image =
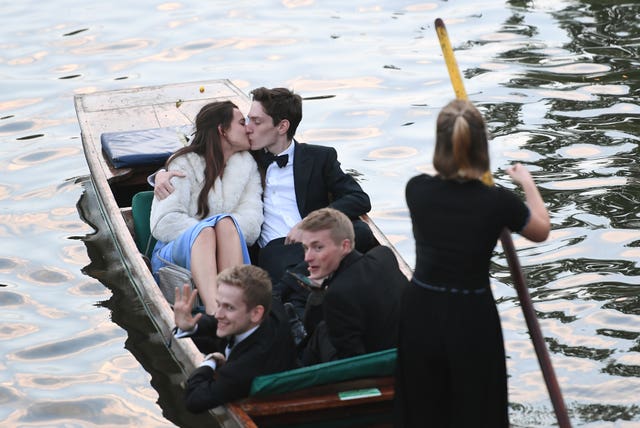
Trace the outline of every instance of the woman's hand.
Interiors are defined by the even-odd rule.
[[[520,163],[517,163],[510,167],[506,169],[507,174],[511,177],[513,181],[521,185],[524,185],[524,183],[529,182],[533,183],[533,179],[528,169]]]
[[[528,222],[520,233],[523,236],[535,242],[541,242],[547,239],[551,228],[549,215],[538,189],[528,169],[518,162],[506,170],[513,181],[521,185],[524,191],[526,201],[530,211],[530,218]]]

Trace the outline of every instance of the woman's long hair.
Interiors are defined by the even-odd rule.
[[[443,178],[450,179],[465,179],[478,178],[489,169],[488,137],[485,122],[480,112],[469,101],[457,99],[451,102],[441,110],[437,120],[436,143],[433,160],[434,167]]]
[[[209,215],[208,197],[209,191],[213,188],[216,179],[222,174],[224,166],[224,159],[218,126],[225,130],[229,129],[237,106],[232,101],[210,102],[201,108],[195,119],[195,132],[189,145],[178,150],[167,160],[167,167],[173,159],[190,152],[196,153],[204,157],[205,161],[204,182],[198,198],[198,209],[197,214],[203,218]]]

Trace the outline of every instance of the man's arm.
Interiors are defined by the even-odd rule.
[[[175,190],[170,196],[162,200],[155,197],[153,201],[150,216],[150,228],[154,237],[160,241],[167,242],[174,240],[186,229],[198,223],[200,220],[191,209],[192,186],[196,186],[196,183],[192,183],[191,177],[194,171],[186,156],[181,156],[172,163],[172,169],[180,170],[188,176],[184,178],[176,179],[173,183]]]
[[[198,367],[188,378],[185,391],[185,402],[188,410],[195,413],[201,412],[248,396],[254,377],[274,371],[271,367],[272,363],[270,359],[280,355],[282,351],[272,347],[281,345],[273,340],[271,336],[251,337],[256,334],[261,335],[265,333],[256,331],[248,338],[236,345],[229,358],[223,365],[216,365],[215,370],[206,365]]]
[[[348,296],[347,293],[338,293],[334,291],[327,292],[323,305],[324,309],[324,318],[328,331],[330,340],[336,351],[336,358],[339,359],[361,355],[366,353],[365,343],[364,339],[366,327],[365,316],[361,305],[353,299],[363,298],[363,296]]]
[[[155,173],[151,175],[147,178],[148,183],[154,188],[154,194],[159,200],[163,200],[167,197],[175,190],[170,180],[174,177],[185,177],[186,175],[181,171],[176,170],[168,171],[163,168],[159,170]]]
[[[353,177],[342,170],[335,149],[331,148],[327,160],[323,173],[330,193],[333,199],[329,206],[346,214],[349,218],[353,219],[370,211],[371,207],[370,198],[360,185]]]
[[[223,404],[226,402],[223,392],[215,378],[215,371],[209,366],[203,365],[195,370],[189,377],[186,384],[185,395],[185,405],[189,412],[196,413],[203,412]]]
[[[186,383],[185,396],[185,403],[188,410],[193,413],[198,413],[248,396],[253,379],[261,373],[255,369],[264,364],[252,355],[244,355],[239,359],[229,361],[213,370],[210,366],[204,365],[197,368],[189,377]]]
[[[329,207],[339,210],[353,220],[357,219],[361,215],[365,214],[371,210],[370,198],[353,177],[343,171],[337,158],[337,151],[330,147],[307,145],[302,145],[305,156],[316,159],[314,167],[322,168],[321,174],[312,175],[310,188],[306,189],[306,212],[301,212],[303,217],[313,210],[326,207],[327,202]],[[290,230],[285,239],[285,244],[300,242],[301,232],[298,228],[298,223]]]

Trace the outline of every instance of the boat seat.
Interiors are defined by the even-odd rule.
[[[122,168],[146,166],[158,166],[163,165],[168,157],[177,150],[189,144],[187,135],[192,132],[192,125],[184,126],[115,132],[106,132],[101,135],[101,145],[104,153],[112,166],[116,168]]]
[[[150,258],[156,243],[156,239],[151,235],[150,228],[150,215],[153,198],[153,191],[143,191],[135,194],[132,199],[132,213],[134,228],[134,237],[137,247],[141,254],[149,258]]]
[[[289,392],[324,384],[347,381],[364,378],[390,376],[394,374],[397,356],[397,348],[386,350],[304,367],[268,375],[259,376],[254,379],[251,387],[250,396],[262,396]]]

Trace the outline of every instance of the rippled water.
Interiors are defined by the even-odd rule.
[[[209,421],[185,413],[180,396],[180,375],[151,328],[110,247],[108,234],[80,218],[76,203],[97,214],[89,194],[83,197],[86,168],[72,100],[75,93],[226,77],[247,91],[256,86],[289,86],[305,97],[305,116],[298,135],[302,141],[336,146],[345,169],[357,174],[374,205],[372,216],[411,264],[414,260],[411,229],[403,192],[406,181],[420,171],[430,171],[435,115],[453,95],[433,26],[436,16],[445,20],[469,96],[485,113],[493,135],[492,162],[497,184],[511,186],[502,170],[513,161],[525,162],[533,172],[551,212],[553,228],[549,241],[535,245],[513,236],[574,427],[640,426],[640,310],[638,148],[640,136],[640,6],[636,1],[570,0],[471,0],[410,2],[385,0],[344,2],[314,0],[183,2],[138,1],[118,4],[73,1],[39,2],[1,2],[0,53],[0,202],[0,307],[0,426],[199,426]],[[494,259],[493,284],[502,319],[508,356],[511,419],[514,426],[553,426],[554,416],[505,261],[499,250]]]

